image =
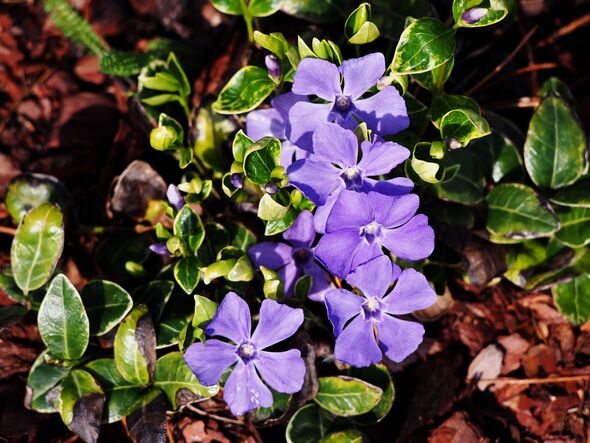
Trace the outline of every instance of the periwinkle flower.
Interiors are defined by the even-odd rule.
[[[184,198],[177,187],[171,183],[167,189],[166,195],[169,202],[178,210],[179,210],[183,207],[185,203]]]
[[[325,298],[328,314],[336,337],[335,352],[336,359],[356,367],[363,367],[380,362],[385,354],[391,361],[400,362],[417,349],[423,338],[424,332],[423,326],[417,322],[402,320],[395,317],[430,307],[436,300],[436,295],[423,275],[411,268],[402,271],[386,257],[382,256],[358,267],[347,279],[349,283],[362,291],[362,297],[344,289],[335,289],[328,292]],[[385,295],[394,279],[398,279],[393,290]]]
[[[263,350],[292,336],[302,324],[304,318],[302,310],[288,307],[266,298],[261,305],[258,325],[251,335],[251,315],[247,303],[235,293],[229,292],[224,298],[212,320],[206,328],[205,333],[210,336],[219,336],[229,339],[232,343],[225,342],[217,339],[209,339],[204,343],[197,342],[189,347],[184,356],[186,362],[201,383],[208,386],[217,384],[225,370],[234,365],[233,369],[224,386],[224,399],[233,415],[238,416],[258,407],[270,407],[273,402],[272,393],[262,380],[276,391],[291,394],[299,391],[303,385],[306,369],[299,350],[293,349],[282,352],[270,352]]]
[[[413,193],[399,196],[390,196],[371,191],[366,194],[345,190],[340,195],[329,214],[326,223],[326,234],[322,236],[315,249],[315,256],[330,272],[341,278],[346,278],[348,274],[359,266],[383,254],[383,246],[402,260],[420,260],[430,255],[434,248],[434,231],[428,224],[428,218],[421,214],[415,215],[419,205],[419,197]]]
[[[250,112],[247,116],[246,121],[246,132],[247,136],[256,141],[265,136],[272,136],[282,141],[281,158],[280,162],[282,166],[286,167],[293,162],[293,157],[301,158],[306,156],[307,152],[299,148],[294,144],[286,140],[286,133],[289,126],[288,116],[289,112],[293,105],[299,102],[308,102],[307,97],[290,93],[285,93],[274,98],[271,102],[271,108],[263,109]]]
[[[167,247],[166,243],[162,242],[160,243],[156,243],[149,246],[149,249],[156,254],[162,256],[169,256],[171,255]]]
[[[230,181],[232,185],[236,188],[242,188],[244,183],[244,175],[241,173],[232,173],[230,176]]]
[[[284,239],[290,242],[290,246],[285,243],[263,242],[253,246],[249,249],[248,254],[255,267],[262,266],[277,272],[283,283],[285,296],[293,296],[295,284],[300,277],[307,275],[312,276],[312,285],[308,294],[309,298],[315,301],[323,301],[324,293],[331,288],[331,282],[329,274],[318,264],[314,258],[312,244],[316,234],[313,224],[313,216],[309,210],[301,212],[291,227],[283,233]]]
[[[474,24],[478,22],[489,13],[487,8],[475,7],[477,8],[472,8],[466,11],[461,15],[461,19],[465,22],[469,24]]]
[[[315,204],[322,207],[317,209],[315,224],[317,232],[324,232],[326,218],[341,192],[347,189],[366,193],[373,190],[390,195],[406,194],[412,190],[413,182],[408,178],[400,177],[389,180],[378,181],[369,177],[390,173],[392,169],[407,159],[410,154],[408,150],[397,143],[376,141],[370,142],[364,140],[361,144],[362,158],[358,159],[358,140],[354,133],[333,123],[324,123],[313,133],[313,153],[308,158],[295,161],[286,171],[291,183]]]
[[[380,136],[391,135],[405,129],[410,125],[404,100],[393,86],[387,86],[373,96],[363,99],[359,98],[381,80],[386,68],[384,56],[380,53],[374,53],[363,57],[344,61],[340,67],[325,60],[314,58],[306,58],[300,62],[294,76],[293,93],[306,96],[316,96],[328,103],[316,103],[301,101],[294,104],[289,111],[287,134],[289,140],[304,149],[312,150],[312,135],[319,125],[326,122],[333,122],[352,130],[358,125],[357,119],[367,123],[368,128]],[[344,81],[344,86],[341,85],[341,76]]]
[[[274,55],[270,54],[265,57],[265,64],[267,68],[268,72],[271,77],[275,79],[279,79],[282,73],[281,66],[279,59]]]

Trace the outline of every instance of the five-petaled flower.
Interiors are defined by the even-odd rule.
[[[417,349],[423,338],[424,328],[420,323],[398,319],[393,316],[408,314],[430,306],[436,301],[436,295],[423,275],[413,269],[407,269],[402,272],[389,258],[382,256],[360,266],[347,278],[347,282],[364,292],[362,297],[344,289],[335,289],[328,292],[325,298],[328,314],[336,337],[335,352],[336,359],[356,367],[363,367],[380,362],[384,354],[393,361],[400,362]],[[397,277],[397,282],[392,291],[385,295],[390,285]]]
[[[434,231],[428,224],[428,218],[422,214],[415,215],[419,205],[419,197],[413,193],[399,196],[390,196],[371,191],[366,194],[346,190],[342,192],[328,216],[326,224],[326,234],[322,236],[315,249],[315,256],[328,270],[337,276],[344,278],[357,267],[383,254],[382,247],[386,248],[400,259],[416,261],[428,257],[434,249]]]
[[[333,122],[352,130],[358,125],[357,119],[367,123],[368,128],[380,136],[391,135],[405,129],[410,125],[404,100],[393,86],[387,86],[372,96],[364,99],[360,98],[381,79],[386,69],[384,56],[380,53],[374,53],[363,57],[344,61],[340,67],[325,60],[314,58],[306,58],[299,63],[294,78],[292,92],[299,95],[316,96],[328,103],[316,103],[301,101],[294,104],[289,111],[287,138],[301,148],[312,150],[312,135],[319,125],[325,122]],[[344,81],[344,86],[341,85],[341,76]]]
[[[273,402],[272,393],[262,380],[276,391],[291,394],[299,391],[303,385],[306,369],[299,350],[293,349],[282,352],[270,352],[263,350],[292,336],[303,322],[303,311],[280,304],[273,300],[265,299],[261,305],[258,325],[252,335],[250,309],[245,301],[233,292],[229,292],[224,298],[213,318],[205,330],[206,335],[225,337],[234,343],[229,343],[216,339],[209,339],[204,343],[199,342],[190,346],[184,356],[186,362],[201,383],[208,386],[217,384],[225,370],[234,365],[233,369],[224,385],[224,399],[233,415],[238,416],[258,407],[270,407]]]
[[[313,216],[310,211],[302,211],[291,227],[283,233],[284,239],[290,242],[292,246],[283,243],[263,242],[253,246],[249,249],[248,254],[255,266],[263,266],[277,272],[283,283],[285,296],[293,296],[296,280],[305,275],[312,276],[312,285],[308,294],[309,298],[315,301],[323,301],[324,293],[331,288],[331,282],[329,274],[314,260],[312,244],[316,234],[313,224]]]
[[[318,127],[313,136],[313,153],[308,158],[295,161],[287,170],[291,184],[301,190],[303,194],[318,206],[315,217],[315,227],[318,232],[324,232],[326,219],[341,192],[346,189],[366,193],[373,190],[387,195],[400,195],[409,193],[413,188],[413,182],[405,177],[397,177],[390,180],[376,180],[369,177],[386,174],[409,157],[409,151],[395,142],[365,141],[361,143],[362,159],[358,160],[358,139],[354,133],[333,123],[325,123]]]

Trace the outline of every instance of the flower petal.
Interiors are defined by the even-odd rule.
[[[292,185],[301,190],[301,192],[315,204],[320,205],[324,204],[330,193],[339,187],[344,187],[344,183],[340,176],[340,171],[329,162],[312,159],[303,159],[295,161],[287,170],[287,174]]]
[[[279,111],[273,108],[251,111],[246,118],[246,133],[248,137],[255,141],[256,141],[266,136],[272,136],[281,139],[285,139],[285,121],[279,112]]]
[[[374,210],[367,194],[350,191],[343,191],[340,195],[335,204],[327,219],[326,228],[326,232],[332,232],[336,230],[347,228],[352,228],[357,229],[370,223],[374,220]]]
[[[285,266],[278,269],[277,273],[283,283],[283,287],[285,296],[289,297],[293,296],[294,287],[297,280],[302,274],[301,270],[296,266],[295,262],[291,262]]]
[[[358,165],[364,172],[366,176],[373,176],[387,174],[395,167],[400,164],[408,158],[410,154],[409,150],[399,144],[392,142],[380,142],[372,143],[365,141],[361,143],[362,154],[362,158]]]
[[[357,316],[342,332],[336,339],[335,350],[335,355],[336,359],[355,367],[365,367],[382,361],[382,353],[377,344],[373,330],[372,322],[366,319],[361,316]]]
[[[263,266],[272,270],[276,270],[284,266],[292,261],[292,247],[284,243],[266,242],[262,242],[250,247],[248,251],[248,255],[252,261],[255,267]]]
[[[272,107],[278,111],[285,120],[288,116],[289,111],[295,103],[302,102],[309,102],[308,96],[295,94],[291,92],[289,92],[276,96],[271,102]]]
[[[314,216],[314,225],[316,232],[322,234],[326,232],[326,228],[327,220],[335,204],[344,188],[338,188],[330,194],[323,205],[317,207]]]
[[[366,297],[377,297],[381,298],[387,291],[394,278],[394,268],[399,268],[387,256],[383,255],[357,267],[346,279],[347,282],[361,290]],[[399,273],[396,270],[395,274]]]
[[[355,101],[356,108],[355,113],[359,119],[367,123],[367,126],[381,136],[390,135],[397,133],[405,129],[409,126],[409,120],[405,104],[403,99],[395,88],[391,86],[387,86],[381,91],[369,98]]]
[[[278,392],[292,394],[300,391],[303,385],[306,372],[306,367],[299,350],[292,349],[284,352],[273,352],[261,351],[254,363],[263,380],[271,387]]]
[[[376,84],[378,80],[382,77],[385,71],[385,59],[382,53],[374,53],[358,58],[345,60],[340,67],[344,80],[344,95],[352,97],[353,100],[359,97]]]
[[[304,150],[287,140],[283,140],[282,143],[280,163],[284,168],[288,168],[295,160],[308,158],[313,154],[308,151]]]
[[[315,237],[316,233],[313,222],[313,215],[308,209],[300,213],[291,227],[283,233],[283,238],[288,241],[296,248],[305,248],[310,247]]]
[[[237,361],[236,346],[216,339],[209,339],[204,343],[198,342],[191,345],[186,351],[184,355],[184,359],[187,364],[194,373],[200,383],[206,386],[212,386],[218,383],[225,370]]]
[[[411,268],[402,272],[392,292],[382,299],[386,311],[391,314],[400,314],[398,315],[408,314],[421,309],[426,309],[435,303],[436,299],[436,294],[431,287],[423,274]]]
[[[322,104],[299,102],[294,105],[289,112],[289,124],[287,128],[287,138],[292,142],[301,148],[309,151],[313,151],[313,146],[312,135],[319,125],[328,121],[328,116],[332,108],[332,104]]]
[[[261,305],[258,324],[252,336],[252,340],[260,350],[291,337],[296,332],[303,322],[304,317],[302,309],[289,307],[274,300],[265,299]]]
[[[396,177],[389,180],[382,180],[364,179],[364,183],[363,192],[367,192],[373,191],[392,196],[403,195],[409,193],[413,190],[414,184],[411,179],[404,177]]]
[[[376,326],[380,347],[389,359],[395,362],[400,362],[416,350],[422,341],[424,333],[424,327],[420,324],[416,322],[400,320],[389,315],[385,314],[381,320]]]
[[[303,95],[315,95],[325,100],[332,101],[334,98],[342,93],[340,83],[340,73],[337,66],[325,60],[314,58],[305,58],[299,63],[293,79],[292,93]]]
[[[234,416],[240,416],[258,407],[270,407],[273,402],[272,394],[268,387],[262,383],[252,363],[246,364],[239,360],[236,366],[226,382],[224,388],[224,399],[228,405],[231,412]]]
[[[359,234],[358,229],[342,229],[324,235],[320,240],[314,251],[316,258],[333,274],[341,278],[346,278],[347,275],[358,266],[366,262],[383,254],[380,246],[376,243],[369,245]]]
[[[432,252],[434,248],[434,231],[428,224],[428,218],[424,215],[418,214],[404,225],[398,228],[384,230],[384,237],[382,240],[383,245],[398,257],[405,260],[420,260],[429,256]]]
[[[229,339],[238,345],[242,340],[250,339],[251,327],[251,323],[250,310],[246,302],[234,292],[228,292],[219,306],[213,318],[206,328],[205,333],[210,336],[221,336]]]
[[[329,274],[314,260],[304,268],[304,275],[310,275],[312,278],[312,286],[308,295],[309,299],[318,302],[323,302],[326,292],[330,290],[333,286]]]
[[[325,296],[325,303],[329,319],[333,326],[333,331],[335,336],[339,336],[346,324],[350,320],[355,316],[360,314],[362,310],[362,304],[364,303],[365,299],[345,289],[334,289],[327,292]]]
[[[356,166],[358,155],[358,140],[352,131],[345,129],[334,123],[326,123],[319,126],[313,135],[313,151],[315,155],[323,160],[339,165],[343,168]]]
[[[368,193],[375,215],[375,220],[385,228],[392,228],[400,226],[406,223],[415,215],[420,203],[419,197],[415,194],[408,194],[400,196],[390,196],[374,192]]]

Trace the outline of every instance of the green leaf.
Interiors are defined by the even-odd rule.
[[[41,174],[22,174],[12,179],[8,185],[5,201],[6,207],[15,222],[19,223],[27,212],[45,203],[54,203],[65,209],[68,199],[68,193],[64,186],[53,176]]]
[[[559,79],[555,77],[549,77],[543,84],[539,94],[542,98],[546,98],[547,96],[554,95],[561,97],[562,99],[571,104],[575,103],[575,98],[573,94],[569,88],[564,82]]]
[[[101,385],[107,396],[107,399],[103,415],[103,420],[108,423],[115,423],[131,413],[139,407],[146,401],[146,397],[153,399],[160,394],[159,390],[152,388],[146,388],[141,385],[133,385],[128,383],[118,371],[114,359],[102,358],[90,362],[85,367],[95,378]]]
[[[115,283],[104,280],[92,280],[82,289],[82,300],[87,314],[90,321],[90,334],[99,336],[108,332],[118,324],[129,312],[133,305],[133,300],[127,291]]]
[[[254,38],[255,42],[259,44],[262,48],[266,49],[275,55],[282,60],[289,48],[289,44],[287,40],[282,33],[276,32],[275,33],[265,34],[259,31],[254,31]]]
[[[230,271],[226,276],[227,280],[234,282],[249,281],[253,279],[254,275],[254,271],[251,263],[247,255],[244,255],[238,259],[235,264]]]
[[[346,38],[350,38],[359,31],[363,24],[370,20],[371,16],[371,5],[365,2],[359,5],[348,17],[345,23],[344,28],[344,33]]]
[[[497,23],[505,18],[509,12],[509,8],[506,0],[454,0],[452,8],[453,12],[453,16],[458,26],[468,28],[472,28],[488,26]],[[473,9],[474,8],[481,9],[482,14],[485,13],[481,19],[472,23],[463,19],[462,17],[464,13]]]
[[[361,27],[358,32],[348,39],[348,43],[357,45],[361,45],[370,43],[377,39],[380,35],[379,30],[375,24],[371,22],[367,21]]]
[[[200,277],[199,265],[199,261],[197,257],[183,257],[174,265],[174,276],[176,281],[187,294],[191,294],[197,285]]]
[[[360,431],[352,429],[348,430],[334,432],[322,438],[318,443],[362,443],[365,441],[364,436]]]
[[[254,17],[266,17],[273,14],[278,11],[282,0],[250,0],[248,7],[250,14]]]
[[[28,375],[25,402],[26,407],[42,413],[52,413],[58,411],[48,399],[48,395],[57,385],[62,380],[67,376],[70,370],[69,368],[51,364],[46,362],[47,352],[43,351],[37,358],[31,367]]]
[[[284,217],[279,220],[272,220],[267,222],[265,230],[265,235],[270,236],[278,234],[285,231],[293,224],[299,213],[297,210],[291,207]]]
[[[466,109],[455,109],[446,113],[442,118],[440,122],[440,129],[441,137],[445,140],[451,140],[459,142],[464,148],[471,140],[483,137],[491,133],[488,122],[477,112]]]
[[[154,280],[136,290],[133,295],[136,305],[141,304],[147,305],[150,313],[155,321],[159,320],[167,303],[171,296],[174,288],[174,283],[167,280]]]
[[[557,191],[550,199],[551,202],[562,206],[566,206],[584,208],[590,208],[590,181],[585,180],[574,184],[573,186]]]
[[[557,285],[552,288],[552,293],[556,304],[562,314],[571,321],[577,324],[581,324],[590,319],[590,274],[584,274],[566,283],[562,283]]]
[[[200,218],[190,206],[186,205],[178,212],[175,218],[173,231],[175,236],[179,237],[189,249],[189,251],[193,253],[197,251],[202,244],[205,234],[204,227]]]
[[[533,189],[525,185],[519,184],[503,184],[494,188],[486,197],[488,205],[487,228],[489,232],[498,237],[514,240],[521,240],[549,236],[558,229],[558,220],[548,205],[541,202],[540,198]]]
[[[282,220],[289,210],[289,206],[284,206],[274,200],[270,194],[264,194],[260,201],[257,214],[259,218],[266,221],[275,220]]]
[[[469,205],[476,204],[483,200],[483,194],[484,178],[482,172],[480,171],[479,158],[471,152],[462,152],[454,150],[446,154],[444,166],[451,170],[449,174],[451,178],[438,184],[432,185],[429,188],[442,200]],[[458,166],[458,170],[455,174],[452,168]]]
[[[404,30],[397,45],[391,66],[392,72],[402,74],[412,74],[430,71],[444,64],[454,56],[455,46],[454,32],[437,19],[426,17],[414,21]]]
[[[427,142],[423,142],[417,143],[414,147],[410,164],[414,172],[424,181],[428,183],[435,184],[451,180],[456,175],[460,168],[460,165],[446,165],[444,161],[440,157],[445,154],[446,144],[441,141],[436,141],[431,143]]]
[[[339,2],[310,0],[283,0],[281,4],[281,9],[284,13],[315,23],[327,23],[346,18],[345,12],[341,7]]]
[[[412,75],[413,79],[420,85],[431,92],[435,93],[443,90],[444,85],[448,79],[454,67],[455,60],[454,56],[441,65],[429,71],[421,73],[416,73]]]
[[[133,51],[110,50],[101,54],[99,68],[102,73],[110,75],[126,77],[139,74],[142,68],[149,64],[152,59],[152,55],[141,52]]]
[[[436,128],[440,128],[441,121],[446,114],[451,111],[460,109],[469,110],[479,115],[481,114],[479,104],[469,97],[460,95],[453,95],[442,93],[434,96],[430,107],[431,119]]]
[[[578,207],[569,207],[557,206],[555,209],[560,222],[560,229],[556,232],[555,237],[564,244],[573,248],[578,248],[590,244],[590,208]]]
[[[387,367],[383,363],[365,368],[350,368],[349,372],[351,376],[368,382],[382,389],[383,393],[379,401],[374,408],[365,414],[355,417],[354,421],[363,425],[376,423],[385,418],[390,411],[395,397],[395,388],[391,376]]]
[[[130,235],[126,234],[112,234],[106,237],[98,246],[96,250],[96,262],[101,274],[114,277],[130,277],[125,265],[129,260],[140,264],[144,263],[150,254],[149,247],[153,241],[149,235]]]
[[[242,15],[242,8],[240,0],[211,0],[212,5],[221,12],[231,15]]]
[[[160,349],[177,344],[179,340],[179,336],[189,323],[194,309],[192,298],[188,297],[184,294],[174,293],[171,301],[167,305],[160,320],[157,324],[157,349]]]
[[[280,165],[280,161],[281,145],[280,141],[273,137],[265,137],[248,147],[244,155],[244,173],[249,180],[258,185],[264,186],[273,178],[272,173],[275,168]]]
[[[100,422],[105,402],[105,396],[102,389],[88,372],[80,369],[75,369],[69,373],[59,386],[61,387],[58,400],[58,408],[63,421],[69,429],[80,436],[82,440],[88,443],[94,443],[97,441],[100,429]]]
[[[171,52],[168,57],[167,62],[168,68],[171,74],[177,81],[180,86],[178,90],[181,96],[186,97],[190,95],[191,91],[191,87],[187,77],[175,54]]]
[[[192,322],[193,327],[200,329],[202,334],[205,326],[214,316],[218,308],[218,304],[211,300],[203,296],[196,294],[194,297],[195,304],[193,317]]]
[[[62,253],[64,241],[63,215],[58,207],[51,204],[45,203],[27,213],[21,220],[11,246],[11,264],[15,281],[18,286],[25,294],[44,285],[50,278]]]
[[[207,387],[202,385],[185,362],[181,352],[173,352],[163,356],[157,360],[156,367],[154,374],[154,385],[162,390],[166,395],[175,410],[187,403],[216,395],[219,390],[218,385]]]
[[[149,315],[147,306],[141,305],[133,309],[130,314],[126,317],[118,328],[114,343],[114,356],[117,369],[122,376],[128,383],[138,385],[146,385],[149,383],[154,370],[156,357],[156,342],[154,328],[151,319]]]
[[[383,394],[383,390],[376,386],[355,378],[343,376],[319,377],[319,389],[314,401],[324,409],[338,416],[355,416],[367,413],[373,409],[379,402]]]
[[[323,437],[332,432],[342,429],[350,424],[342,423],[342,419],[335,417],[320,408],[316,404],[312,403],[304,406],[297,411],[291,418],[286,429],[286,439],[287,443],[318,443]]]
[[[256,66],[246,66],[238,71],[229,81],[220,92],[217,100],[213,103],[212,108],[215,112],[222,114],[238,114],[248,112],[259,106],[275,89],[275,84],[268,74],[267,70]]]
[[[584,173],[586,168],[587,147],[585,134],[578,120],[566,102],[557,96],[550,96],[543,100],[541,104],[535,111],[530,123],[524,148],[524,160],[526,168],[533,182],[539,187],[557,189],[570,185],[580,178]]]
[[[86,350],[89,340],[89,320],[84,308],[82,300],[76,289],[70,282],[65,275],[59,274],[53,279],[41,304],[38,315],[38,326],[41,337],[48,349],[49,354],[57,359],[74,360],[80,358]]]

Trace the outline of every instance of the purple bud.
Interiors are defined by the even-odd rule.
[[[149,249],[156,254],[162,256],[169,256],[171,255],[166,245],[166,243],[156,243],[149,246]]]
[[[237,188],[241,188],[243,187],[244,179],[243,174],[239,173],[232,173],[230,176],[230,181],[233,186]]]
[[[174,184],[170,184],[167,190],[166,195],[169,202],[179,211],[185,204],[184,199],[178,188]]]
[[[281,73],[282,73],[280,62],[277,57],[271,54],[272,55],[267,55],[265,58],[265,64],[271,77],[277,79],[281,77]]]
[[[454,150],[457,149],[461,148],[462,146],[461,144],[457,139],[449,137],[450,138],[445,139],[445,141],[450,149]]]
[[[270,181],[264,185],[264,190],[269,194],[274,194],[278,191],[278,187],[275,182]]]
[[[466,11],[462,14],[461,19],[465,22],[469,24],[473,24],[479,22],[482,18],[486,16],[488,12],[488,8],[473,8]]]

